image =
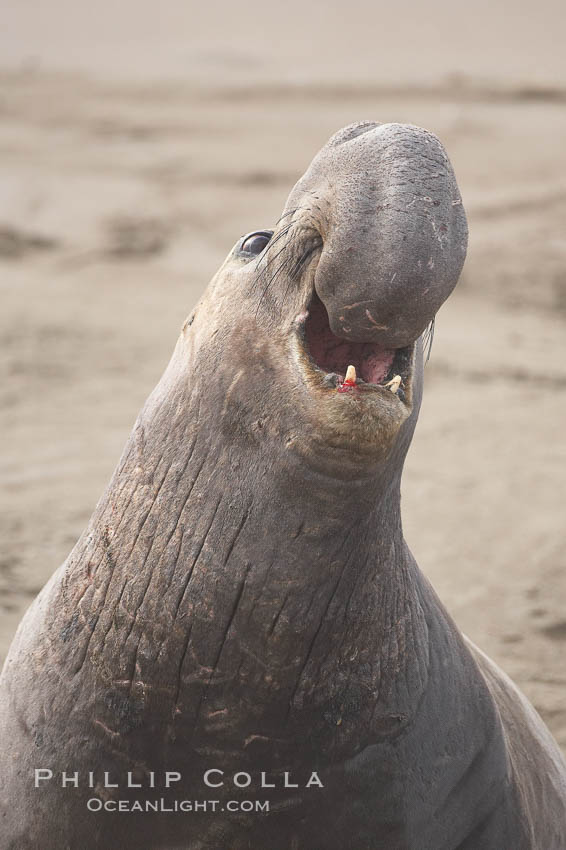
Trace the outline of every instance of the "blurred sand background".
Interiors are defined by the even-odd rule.
[[[0,39],[0,233],[1,441],[0,653],[3,657],[23,611],[77,539],[110,475],[140,407],[166,365],[181,324],[226,253],[243,232],[274,223],[293,184],[331,132],[354,120],[406,121],[426,126],[442,137],[455,168],[470,221],[470,253],[459,288],[439,315],[420,422],[404,478],[404,524],[413,552],[460,626],[518,681],[566,749],[565,415],[566,411],[566,8],[562,0],[395,3],[373,2],[181,2],[52,0],[3,0]]]

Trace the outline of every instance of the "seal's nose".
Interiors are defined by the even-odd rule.
[[[465,258],[467,242],[467,222],[452,167],[440,142],[433,134],[415,126],[396,124],[370,124],[366,123],[341,130],[319,153],[289,198],[288,207],[299,202],[300,196],[317,195],[327,199],[321,230],[324,244],[315,275],[315,289],[327,311],[332,332],[337,337],[358,342],[375,342],[389,349],[409,346],[423,332],[456,284]]]

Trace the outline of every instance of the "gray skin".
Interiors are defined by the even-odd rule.
[[[14,641],[1,679],[2,849],[161,848],[191,850],[558,850],[566,847],[566,765],[540,718],[502,672],[463,638],[419,570],[402,536],[399,480],[422,400],[422,332],[456,283],[466,252],[466,220],[453,173],[439,140],[419,127],[366,122],[343,129],[324,147],[293,191],[269,244],[259,256],[237,243],[185,325],[168,368],[140,414],[112,480],[79,542],[27,613]],[[363,343],[389,351],[404,381],[398,393],[367,383],[341,393],[337,374],[328,376],[310,356],[308,323],[317,308],[340,340],[353,340],[352,359]],[[106,800],[271,800],[270,813],[89,813],[85,802],[94,796]],[[210,767],[225,771],[226,786],[207,789],[201,777]],[[253,775],[250,788],[236,789],[228,777],[241,770]],[[55,779],[33,788],[33,768],[52,769]],[[79,788],[61,788],[61,771],[79,772]],[[181,772],[182,780],[164,789],[164,770]],[[314,770],[325,787],[304,785]],[[104,770],[120,788],[102,788]],[[127,770],[143,789],[126,789]],[[260,788],[261,771],[277,788]],[[284,771],[298,788],[282,788]]]

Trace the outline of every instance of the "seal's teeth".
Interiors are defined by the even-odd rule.
[[[402,379],[400,375],[395,375],[392,380],[385,384],[384,386],[388,388],[392,393],[396,394],[401,384]]]
[[[356,384],[356,368],[352,365],[348,365],[345,378],[345,383]]]

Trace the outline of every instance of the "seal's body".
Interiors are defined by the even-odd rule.
[[[184,327],[169,367],[141,413],[116,472],[81,539],[25,616],[7,659],[1,683],[2,847],[11,850],[81,848],[183,848],[187,850],[457,850],[556,850],[566,847],[566,765],[540,719],[505,676],[460,634],[420,572],[403,539],[399,508],[401,470],[417,419],[422,392],[422,333],[456,283],[466,253],[466,221],[452,170],[438,139],[417,127],[365,123],[342,129],[323,149],[294,189],[275,231],[260,231],[239,240]]]

